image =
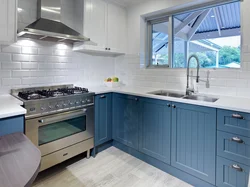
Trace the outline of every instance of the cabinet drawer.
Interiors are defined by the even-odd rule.
[[[217,133],[217,151],[218,155],[235,161],[248,165],[250,165],[250,138],[233,134],[232,134],[219,131]]]
[[[217,118],[217,128],[220,130],[228,132],[245,136],[250,137],[250,114],[246,113],[232,111],[226,110],[222,110],[218,109]]]
[[[218,187],[248,187],[250,182],[249,179],[249,175],[250,169],[248,166],[229,160],[219,157],[217,157],[217,179],[216,183]]]

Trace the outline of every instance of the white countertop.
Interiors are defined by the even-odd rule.
[[[102,86],[98,87],[95,87],[91,88],[90,86],[89,90],[94,92],[97,94],[109,93],[110,92],[126,94],[144,97],[152,98],[170,101],[184,103],[197,105],[202,106],[224,109],[242,112],[250,113],[250,99],[246,98],[235,97],[223,96],[213,95],[214,97],[219,98],[216,102],[213,103],[200,101],[190,100],[179,98],[170,97],[148,94],[148,92],[152,92],[154,91],[161,90],[162,89],[150,88],[142,88],[128,87],[126,86],[118,88],[110,88]]]
[[[8,94],[4,95],[0,95],[0,119],[10,117],[21,115],[27,114],[26,113],[26,109],[25,109],[20,105],[23,105],[23,102],[12,96]]]

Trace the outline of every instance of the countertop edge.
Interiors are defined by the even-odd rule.
[[[96,91],[95,94],[98,95],[108,93],[116,93],[132,95],[136,96],[149,98],[163,100],[173,102],[183,103],[186,104],[190,104],[194,105],[207,107],[220,109],[229,110],[240,112],[250,113],[250,105],[249,103],[249,108],[243,108],[235,106],[229,106],[230,104],[226,101],[223,102],[226,103],[227,103],[227,105],[222,103],[223,101],[223,97],[221,95],[218,100],[219,101],[214,102],[214,103],[198,101],[190,100],[179,98],[170,97],[164,96],[159,96],[146,93],[141,93],[129,91],[122,90],[110,89],[111,90],[106,90]],[[245,100],[250,100],[250,99],[246,98],[237,98],[238,100],[241,99],[243,103],[244,101]],[[234,98],[235,97],[231,97],[225,96],[228,100],[233,100]],[[153,91],[158,90],[156,89],[150,89]]]

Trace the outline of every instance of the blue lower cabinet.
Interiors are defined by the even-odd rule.
[[[139,132],[140,136],[139,143],[139,148],[140,152],[144,153],[159,160],[168,164],[170,164],[170,151],[171,143],[170,145],[171,137],[171,102],[163,101],[160,100],[143,98],[144,99],[140,99],[140,125]]]
[[[112,94],[102,94],[104,95],[99,95],[95,96],[95,146],[97,146],[112,140]]]
[[[249,176],[250,170],[249,166],[244,165],[236,162],[219,157],[217,157],[217,178],[216,185],[219,187],[249,187],[250,182],[249,180]]]
[[[24,116],[15,116],[17,117],[12,117],[8,118],[0,119],[0,136],[1,136],[13,133],[20,132],[24,133]]]
[[[213,108],[203,107],[192,105],[177,103],[172,103],[173,106],[172,111],[172,136],[171,165],[196,177],[215,185],[216,158],[216,109]]]
[[[113,139],[119,142],[135,149],[138,149],[139,135],[138,137],[139,131],[138,132],[139,126],[139,99],[138,97],[120,94],[113,94],[113,124],[112,122],[113,128]]]

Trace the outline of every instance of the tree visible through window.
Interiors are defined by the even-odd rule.
[[[187,60],[190,55],[195,54],[198,56],[202,68],[240,68],[241,58],[241,25],[240,2],[235,2],[222,5],[185,13],[174,15],[157,20],[149,21],[150,31],[150,55],[151,57],[149,65],[154,66],[165,66],[175,68],[186,68],[187,64]],[[191,66],[196,66],[196,62],[191,62]],[[172,27],[172,32],[169,32],[169,27]],[[172,18],[172,22],[169,22],[169,18]],[[173,43],[169,43],[171,37]]]

